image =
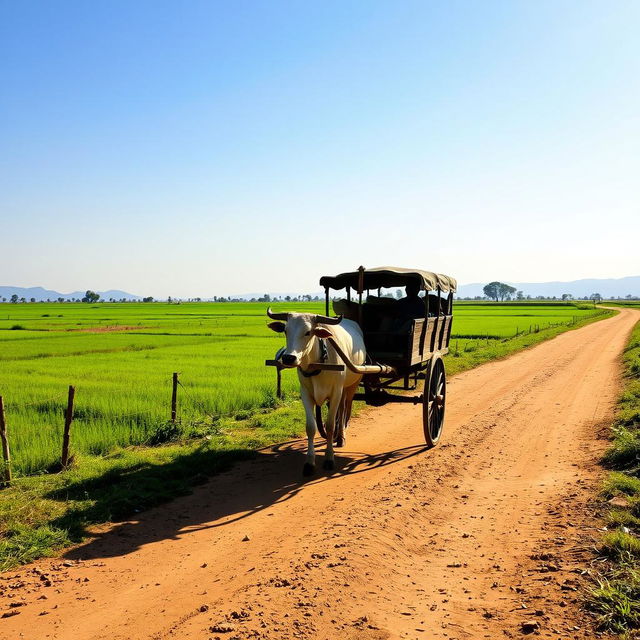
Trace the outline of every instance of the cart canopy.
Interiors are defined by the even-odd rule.
[[[452,277],[423,270],[397,267],[386,266],[367,269],[363,270],[363,290],[371,289],[401,287],[405,286],[411,282],[417,282],[422,290],[426,291],[439,289],[443,292],[456,292],[457,281]],[[360,270],[344,273],[335,276],[323,276],[320,280],[321,286],[337,290],[349,287],[357,291],[359,286]]]

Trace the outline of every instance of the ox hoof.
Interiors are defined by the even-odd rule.
[[[335,464],[334,460],[330,459],[325,459],[323,463],[323,468],[326,470],[334,470],[335,466]]]
[[[344,447],[346,439],[343,437],[338,437],[336,441],[336,445],[334,445],[338,448],[340,448]]]
[[[315,472],[315,465],[312,464],[308,462],[304,464],[303,471],[303,476],[306,477],[313,475]]]

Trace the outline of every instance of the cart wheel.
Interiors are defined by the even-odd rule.
[[[443,428],[445,411],[446,389],[446,378],[443,360],[440,356],[434,356],[431,361],[425,375],[425,384],[423,398],[423,424],[425,437],[428,447],[434,447],[439,441]]]

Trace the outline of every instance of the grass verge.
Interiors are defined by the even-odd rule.
[[[0,572],[42,557],[54,555],[61,549],[82,541],[91,525],[120,520],[189,492],[193,486],[206,482],[209,476],[229,468],[235,461],[252,458],[260,448],[301,435],[304,429],[303,410],[297,397],[290,396],[273,407],[246,411],[210,422],[188,423],[171,430],[166,439],[173,440],[160,446],[118,448],[103,456],[76,456],[74,467],[68,471],[16,479],[10,488],[0,491]],[[571,326],[561,325],[508,339],[488,340],[472,349],[448,356],[446,361],[447,372],[451,375],[508,355],[556,336],[561,333],[610,316],[615,312],[605,311],[600,315],[583,319]]]
[[[633,331],[623,356],[625,379],[624,386],[613,431],[613,441],[602,462],[611,470],[603,485],[602,496],[608,502],[605,517],[608,530],[599,543],[598,553],[605,561],[594,586],[587,598],[587,607],[598,615],[598,625],[601,630],[617,633],[626,639],[640,638],[640,322]]]

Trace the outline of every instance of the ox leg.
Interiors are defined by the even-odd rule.
[[[353,400],[353,398],[358,388],[359,383],[356,384],[344,389],[343,391],[341,403],[341,418],[337,434],[336,447],[343,447],[346,441],[346,430],[350,419]]]
[[[308,442],[306,461],[303,468],[303,476],[311,476],[315,471],[315,449],[314,442],[316,430],[315,409],[315,402],[311,395],[306,389],[301,388],[301,397],[305,411],[306,421],[306,431]]]
[[[331,397],[329,403],[329,408],[327,420],[325,428],[326,428],[327,436],[326,441],[327,443],[324,462],[323,465],[324,469],[331,470],[335,468],[334,455],[334,439],[337,415],[341,404],[341,391]]]

